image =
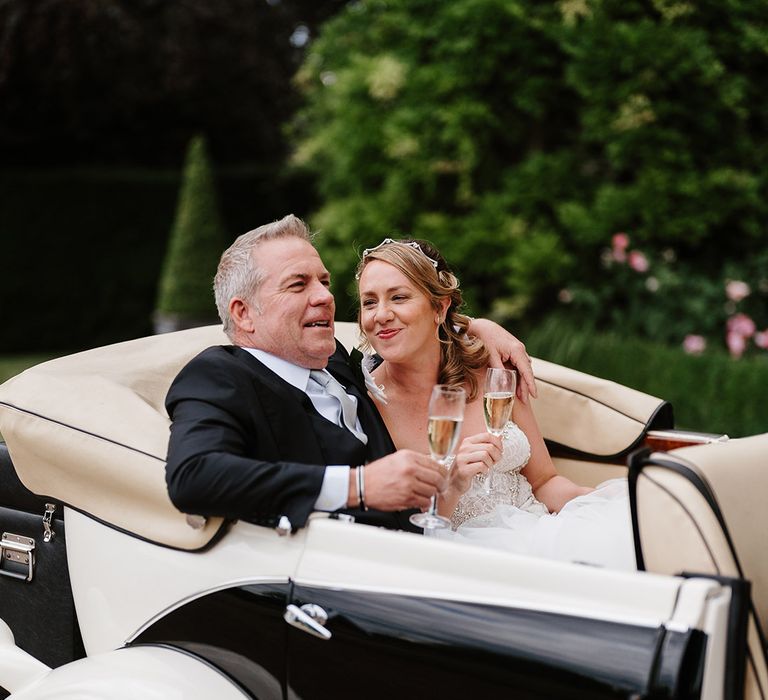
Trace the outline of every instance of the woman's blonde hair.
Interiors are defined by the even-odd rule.
[[[441,315],[442,319],[437,331],[441,347],[441,358],[437,383],[467,387],[469,399],[473,399],[478,393],[477,371],[487,366],[489,358],[487,349],[479,338],[467,334],[471,319],[460,311],[463,301],[458,279],[453,273],[438,250],[429,242],[416,239],[387,239],[376,247],[364,250],[355,275],[359,278],[366,265],[373,260],[379,260],[390,264],[402,272],[429,300],[436,313]],[[442,317],[442,302],[446,299],[450,300],[444,317]],[[363,335],[361,314],[358,310],[358,324]]]

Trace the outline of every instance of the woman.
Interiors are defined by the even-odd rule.
[[[365,250],[358,268],[360,306],[359,324],[368,343],[383,361],[369,374],[369,389],[397,447],[427,452],[427,413],[430,394],[435,383],[463,385],[468,397],[461,437],[448,487],[440,500],[440,513],[452,519],[453,531],[435,531],[438,536],[512,551],[620,568],[635,568],[626,480],[614,480],[595,490],[577,485],[557,473],[529,405],[515,401],[512,419],[501,438],[486,432],[482,406],[482,386],[489,356],[481,341],[466,334],[470,319],[459,312],[462,302],[458,281],[436,249],[424,241],[385,241],[374,248]],[[494,468],[494,490],[489,496],[481,483]]]

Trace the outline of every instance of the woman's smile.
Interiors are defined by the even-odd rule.
[[[381,330],[376,333],[377,337],[383,340],[388,340],[392,338],[398,334],[401,330],[394,328],[387,328]]]

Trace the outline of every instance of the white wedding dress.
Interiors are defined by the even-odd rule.
[[[485,477],[479,476],[474,479],[471,487],[460,499],[452,517],[452,528],[431,531],[437,538],[547,558],[626,570],[636,570],[627,483],[626,479],[612,479],[601,484],[592,492],[572,499],[557,514],[551,514],[545,505],[536,499],[528,481],[521,472],[530,457],[530,446],[524,432],[510,421],[504,429],[502,458],[493,467],[493,493],[485,494]]]

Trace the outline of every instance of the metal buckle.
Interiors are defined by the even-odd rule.
[[[44,529],[44,542],[49,543],[55,535],[55,532],[52,528],[52,521],[53,515],[56,509],[56,505],[51,503],[45,503],[45,510],[42,521]]]
[[[0,574],[13,578],[29,581],[33,579],[35,556],[34,557],[35,544],[34,539],[11,533],[4,532],[0,541]]]

